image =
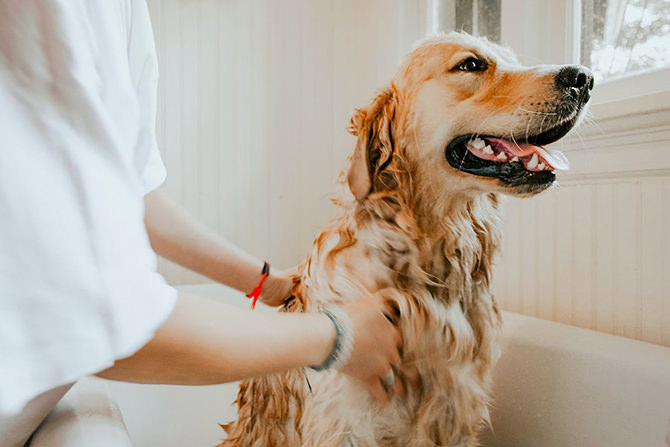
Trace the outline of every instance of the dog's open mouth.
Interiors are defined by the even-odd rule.
[[[526,170],[536,172],[543,171],[566,170],[569,168],[569,163],[563,154],[558,151],[550,151],[540,146],[525,143],[521,143],[492,137],[476,137],[466,143],[466,147],[472,154],[481,159],[497,162],[518,162],[522,163]]]
[[[569,163],[566,157],[560,151],[548,149],[540,145],[548,144],[559,139],[570,129],[570,125],[521,140],[500,138],[493,136],[468,134],[457,137],[446,148],[446,158],[451,166],[463,172],[480,176],[497,178],[503,183],[510,186],[551,184],[555,179],[555,171],[569,169]]]

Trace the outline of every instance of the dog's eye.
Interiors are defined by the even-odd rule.
[[[474,57],[470,57],[458,65],[454,68],[455,70],[471,72],[483,71],[487,69],[487,65],[485,62],[478,59]]]

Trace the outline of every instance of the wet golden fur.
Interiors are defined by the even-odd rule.
[[[538,103],[551,101],[553,84],[547,67],[521,68],[507,50],[461,33],[424,40],[404,61],[390,85],[381,91],[368,107],[355,112],[349,129],[358,139],[346,180],[353,195],[346,191],[338,202],[343,215],[316,239],[311,257],[303,264],[285,312],[312,312],[326,303],[343,303],[363,295],[378,294],[386,300],[403,337],[403,363],[416,365],[422,382],[418,390],[410,387],[405,398],[395,398],[387,408],[377,405],[364,386],[337,372],[294,371],[243,381],[238,395],[239,419],[224,426],[228,436],[221,447],[378,447],[475,446],[478,430],[488,419],[488,396],[492,368],[500,354],[495,341],[501,326],[500,314],[490,290],[493,257],[501,239],[499,192],[526,195],[537,191],[511,190],[490,179],[465,174],[449,166],[444,159],[444,148],[455,135],[485,131],[510,135],[543,126],[521,110],[539,109]],[[496,66],[481,76],[448,71],[470,54],[489,59]]]

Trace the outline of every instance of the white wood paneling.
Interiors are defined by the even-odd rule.
[[[158,141],[169,173],[164,189],[204,223],[247,250],[282,267],[299,263],[308,251],[314,235],[327,224],[333,212],[329,198],[355,141],[345,130],[354,108],[365,105],[376,89],[388,82],[401,56],[424,31],[425,1],[409,2],[402,0],[285,0],[148,0],[156,39],[161,75],[159,87]],[[172,283],[200,282],[204,279],[161,259],[160,269]]]

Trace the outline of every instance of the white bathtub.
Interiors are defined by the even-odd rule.
[[[481,442],[484,447],[670,447],[670,349],[510,313],[504,313],[503,356],[496,370],[492,418],[493,432],[486,429]],[[108,447],[111,432],[117,440],[114,446],[157,447],[211,447],[224,435],[218,424],[234,417],[233,401],[238,384],[206,387],[152,386],[124,384],[95,380],[73,390],[69,399],[60,406],[61,412],[45,424],[32,447]],[[241,294],[217,285],[196,285],[181,289],[245,306],[249,304]],[[123,419],[113,410],[114,400],[118,403]],[[120,441],[127,429],[127,443]],[[83,432],[89,437],[82,441]]]

